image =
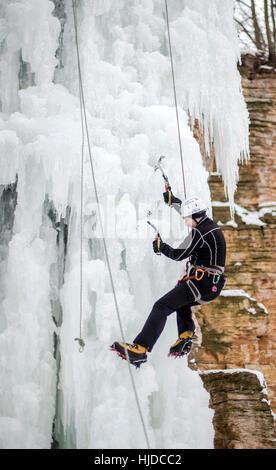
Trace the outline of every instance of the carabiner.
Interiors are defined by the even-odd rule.
[[[203,269],[199,268],[197,268],[195,272],[195,279],[198,281],[200,281],[203,277],[205,273],[205,271]],[[200,277],[198,277],[198,272],[202,272],[201,273]]]
[[[218,284],[220,278],[220,274],[214,274],[213,277],[213,284]]]

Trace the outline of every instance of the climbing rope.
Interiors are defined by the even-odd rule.
[[[83,203],[84,181],[84,147],[85,139],[84,126],[83,109],[83,105],[81,97],[81,93],[80,82],[79,83],[79,99],[80,103],[81,123],[82,134],[81,155],[81,169],[80,173],[81,185],[80,193],[81,197],[80,208],[80,284],[79,307],[80,312],[79,323],[79,338],[75,338],[79,343],[79,352],[83,352],[85,343],[82,337],[82,328],[83,306]]]
[[[83,352],[85,344],[84,340],[82,336],[82,328],[83,306],[83,203],[84,181],[84,147],[85,141],[84,118],[83,101],[82,97],[83,97],[82,83],[79,79],[79,100],[80,104],[81,126],[82,133],[81,154],[80,177],[81,181],[80,196],[81,201],[80,202],[80,283],[79,306],[79,336],[74,340],[79,342],[79,352]],[[79,58],[78,43],[77,41],[77,51],[78,69],[80,70]],[[74,11],[74,5],[72,1],[73,13]]]
[[[167,0],[165,0],[166,21],[167,27],[168,41],[171,67],[172,81],[173,85],[174,99],[176,116],[178,135],[179,150],[180,154],[181,163],[182,175],[183,182],[184,196],[186,200],[186,186],[185,181],[184,166],[183,155],[181,138],[180,129],[177,98],[176,87],[176,86],[173,60],[171,42],[170,28],[169,21],[169,16],[168,9]]]
[[[81,120],[83,135],[86,135],[91,172],[95,194],[96,201],[98,212],[99,223],[103,242],[105,257],[112,289],[116,313],[123,343],[125,343],[123,328],[120,315],[112,272],[109,257],[104,231],[100,206],[99,198],[96,181],[89,135],[86,108],[84,95],[82,75],[81,71],[79,47],[78,33],[77,14],[75,0],[72,0],[72,5],[74,24],[75,38],[77,57],[78,74],[81,108]],[[128,369],[134,393],[138,411],[140,418],[146,442],[148,449],[150,449],[149,439],[147,433],[145,423],[143,417],[138,395],[135,384],[133,374],[132,372],[128,355],[126,348],[125,349],[128,366]],[[82,173],[83,171],[83,163],[82,165]],[[82,181],[83,179],[83,172],[82,174]]]

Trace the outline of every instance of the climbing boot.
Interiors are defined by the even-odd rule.
[[[116,352],[123,359],[127,359],[125,360],[129,359],[129,362],[139,368],[141,364],[147,361],[147,348],[135,343],[132,344],[119,342],[114,342],[110,347],[110,349]],[[127,353],[128,357],[128,358],[126,356]]]
[[[168,356],[180,357],[189,354],[191,350],[192,346],[192,338],[194,334],[195,333],[189,330],[180,334],[180,335],[177,341],[171,347]]]

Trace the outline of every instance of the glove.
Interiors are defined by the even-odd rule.
[[[182,202],[181,200],[174,196],[171,190],[171,188],[169,185],[167,188],[167,191],[163,193],[164,202],[167,204],[171,205],[174,204],[179,204],[181,207]]]
[[[163,245],[164,245],[163,241],[162,241],[160,236],[159,233],[157,238],[156,236],[156,238],[153,242],[153,248],[154,252],[158,254],[161,253]]]

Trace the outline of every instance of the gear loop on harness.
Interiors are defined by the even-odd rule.
[[[217,273],[213,274],[213,284],[218,284],[218,283],[220,279],[220,274],[215,274]]]
[[[198,281],[200,281],[203,277],[205,273],[205,271],[203,269],[199,268],[197,268],[195,272],[195,274],[194,278]],[[199,275],[198,277],[198,273],[202,273]]]
[[[187,272],[178,282],[178,284],[185,281],[189,280],[194,279],[197,281],[201,281],[206,273],[213,276],[213,284],[218,284],[219,280],[220,280],[221,274],[217,269],[211,270],[213,268],[209,268],[199,267],[192,265],[188,267]],[[194,269],[194,274],[190,275],[190,274]]]

